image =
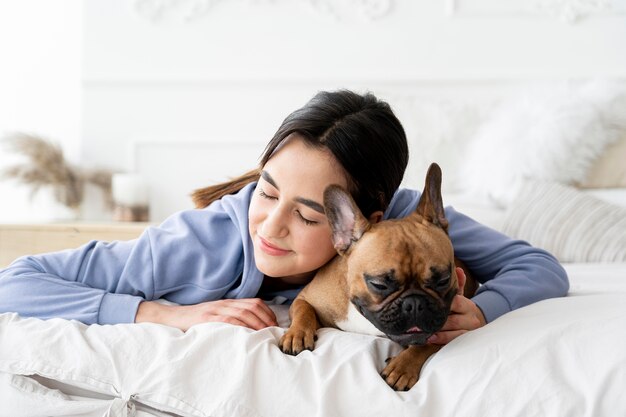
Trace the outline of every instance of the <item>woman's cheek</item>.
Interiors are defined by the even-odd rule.
[[[249,221],[251,225],[260,222],[263,218],[264,209],[263,204],[264,203],[259,196],[255,194],[252,199],[250,204],[249,211],[248,216],[249,214]]]
[[[312,254],[313,257],[319,259],[323,264],[336,255],[336,252],[332,244],[330,229],[327,227],[323,229],[316,230],[314,235],[310,236],[307,240],[307,252]]]

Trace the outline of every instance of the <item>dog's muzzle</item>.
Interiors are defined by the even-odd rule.
[[[443,327],[449,314],[449,306],[443,306],[435,299],[422,294],[412,294],[395,299],[378,311],[371,311],[358,304],[358,300],[353,301],[357,308],[373,325],[384,333],[391,339],[404,346],[425,344],[428,337]]]

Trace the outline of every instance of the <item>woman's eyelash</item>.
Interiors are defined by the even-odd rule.
[[[260,190],[259,193],[260,196],[264,198],[272,200],[276,200],[277,198],[278,197],[271,196],[267,194],[262,190]]]
[[[309,220],[302,216],[302,214],[298,211],[296,211],[299,217],[307,226],[311,226],[316,224],[319,222]]]
[[[298,211],[296,211],[297,214],[300,219],[301,220],[308,226],[310,226],[318,224],[318,222],[310,220],[306,218]],[[265,193],[263,190],[259,190],[259,195],[263,198],[271,200],[277,200],[277,197],[271,196]]]

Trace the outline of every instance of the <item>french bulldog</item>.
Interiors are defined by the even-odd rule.
[[[320,327],[333,327],[347,331],[385,336],[406,348],[396,356],[388,359],[381,375],[394,390],[408,390],[417,382],[422,366],[429,357],[442,347],[437,345],[427,344],[427,339],[444,325],[450,312],[452,300],[460,290],[455,266],[463,267],[467,277],[464,293],[469,297],[476,291],[476,285],[462,263],[455,258],[453,248],[447,233],[448,225],[441,196],[441,168],[433,162],[428,171],[424,189],[416,209],[412,214],[402,219],[386,220],[372,224],[364,217],[347,191],[336,185],[329,186],[324,193],[325,212],[331,227],[333,244],[339,255],[319,270],[313,279],[298,295],[289,309],[291,324],[279,341],[279,346],[284,353],[296,355],[305,350],[313,350],[317,331]]]

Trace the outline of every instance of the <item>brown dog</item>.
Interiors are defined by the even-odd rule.
[[[426,344],[427,337],[441,329],[447,319],[453,298],[459,291],[455,265],[461,266],[455,258],[453,249],[447,234],[447,222],[441,197],[441,170],[437,164],[432,164],[428,170],[424,190],[415,212],[403,219],[382,221],[371,225],[362,214],[349,194],[339,186],[329,186],[324,192],[324,207],[331,226],[333,243],[339,255],[319,271],[314,278],[299,294],[290,308],[291,325],[278,343],[283,352],[297,356],[302,350],[313,350],[316,331],[321,327],[335,327],[343,330],[386,336],[406,347],[398,356],[387,359],[387,365],[381,374],[388,384],[396,390],[408,390],[416,383],[423,364],[440,346]],[[464,294],[471,297],[477,285],[468,279]]]

